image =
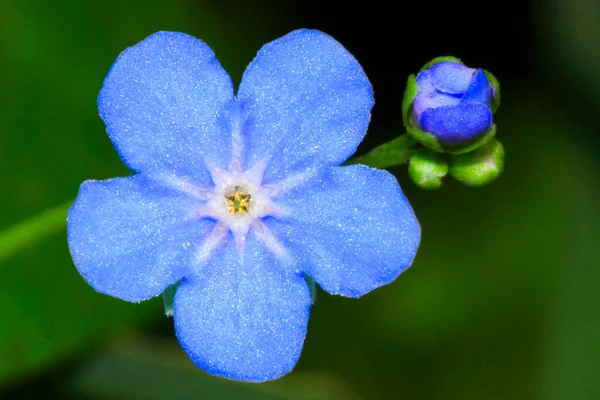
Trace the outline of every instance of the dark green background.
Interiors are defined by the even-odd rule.
[[[0,2],[0,231],[75,197],[81,181],[128,174],[107,138],[96,108],[96,97],[108,69],[120,52],[158,30],[177,30],[194,35],[207,41],[236,82],[260,46],[300,26],[316,28],[331,34],[359,59],[374,86],[376,102],[369,134],[359,150],[360,154],[402,133],[400,105],[405,78],[434,56],[453,54],[472,66],[488,68],[501,80],[503,100],[497,116],[500,138],[507,150],[505,174],[491,186],[472,190],[449,181],[435,193],[418,190],[407,178],[405,168],[394,169],[422,224],[422,244],[413,267],[395,282],[356,301],[320,293],[313,309],[304,351],[296,370],[281,380],[262,385],[236,383],[212,377],[194,368],[174,339],[171,321],[162,315],[160,299],[132,305],[94,292],[77,273],[68,254],[64,227],[0,262],[0,398],[181,399],[600,399],[600,271],[598,259],[600,232],[600,152],[598,108],[600,101],[600,5],[595,0],[510,1],[483,6],[481,2],[420,2],[404,5],[401,14],[383,2],[369,1],[356,6],[346,2],[216,1],[144,1],[10,0]]]

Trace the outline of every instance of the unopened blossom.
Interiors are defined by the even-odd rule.
[[[457,145],[470,141],[487,132],[491,127],[493,123],[492,102],[495,90],[483,69],[470,68],[457,61],[442,61],[434,64],[419,73],[416,78],[418,90],[412,105],[412,120],[416,127],[436,138],[442,145]]]

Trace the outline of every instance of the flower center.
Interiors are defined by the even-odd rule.
[[[242,189],[238,186],[235,186],[232,192],[225,196],[226,200],[227,209],[230,214],[245,214],[248,212],[250,203],[251,195]]]
[[[263,221],[264,217],[275,217],[287,215],[287,211],[279,207],[271,198],[277,192],[279,183],[268,185],[262,185],[263,173],[267,165],[266,159],[256,163],[253,167],[243,172],[240,166],[233,164],[228,170],[224,170],[213,164],[207,163],[214,186],[212,195],[209,193],[205,203],[193,212],[196,217],[216,220],[215,226],[202,243],[198,250],[198,259],[203,260],[208,259],[216,248],[227,239],[229,231],[233,237],[237,250],[243,252],[248,234],[251,232],[257,241],[262,243],[276,255],[283,255],[285,250]]]

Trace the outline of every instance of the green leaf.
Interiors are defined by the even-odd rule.
[[[73,201],[68,202],[42,212],[11,227],[0,232],[0,264],[14,255],[27,249],[46,237],[66,229],[67,211]]]
[[[333,374],[297,371],[276,381],[259,384],[236,382],[212,376],[196,368],[174,341],[123,342],[122,344],[105,349],[76,369],[74,374],[66,381],[70,392],[85,398],[99,399],[148,400],[171,399],[244,400],[359,400],[358,396],[339,378]]]

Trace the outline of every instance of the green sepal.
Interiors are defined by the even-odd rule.
[[[351,159],[343,164],[345,165],[354,164],[363,164],[374,168],[383,169],[407,163],[415,150],[414,148],[417,144],[413,138],[407,134],[403,134],[398,137],[377,147],[365,154]]]
[[[315,281],[309,276],[305,274],[304,273],[304,278],[308,286],[311,298],[311,304],[313,304],[316,302],[317,294],[317,290]]]
[[[455,155],[459,155],[464,154],[471,152],[476,149],[481,147],[488,143],[495,137],[497,128],[495,123],[490,128],[470,141],[458,145],[448,146],[449,145],[444,146],[444,151],[449,154]]]
[[[416,141],[420,143],[424,146],[437,152],[441,153],[445,152],[444,148],[440,142],[438,141],[436,137],[428,133],[423,131],[412,124],[412,121],[409,120],[408,124],[406,126],[407,131]]]
[[[416,75],[411,74],[408,78],[402,102],[402,118],[404,124],[407,129],[411,124],[410,120],[411,118],[412,104],[418,92],[418,86],[416,80]]]
[[[494,138],[496,131],[496,125],[494,124],[486,131],[470,141],[456,145],[445,145],[439,142],[436,137],[429,133],[423,131],[415,126],[409,120],[409,125],[406,126],[408,133],[418,142],[428,148],[440,153],[446,153],[455,155],[464,154],[472,151],[475,149],[484,145]]]
[[[496,179],[502,173],[504,165],[504,149],[502,145],[499,141],[494,139],[485,145],[465,154],[450,156],[449,165],[449,171],[450,175],[460,182],[468,186],[482,186],[490,183]]]
[[[438,63],[445,62],[452,62],[459,63],[464,65],[464,64],[459,58],[451,56],[441,56],[433,59],[424,65],[419,71],[420,72],[427,69],[433,65]]]
[[[410,160],[408,169],[409,175],[415,184],[421,188],[430,190],[439,188],[442,184],[442,180],[447,174],[449,169],[448,162],[443,154],[437,153],[427,148],[421,148],[413,154]]]
[[[499,106],[501,97],[500,94],[500,86],[499,82],[495,76],[490,72],[484,69],[485,70],[483,70],[489,82],[492,86],[494,90],[494,95],[492,99],[491,105],[490,107],[493,114],[495,114],[495,113]]]
[[[182,281],[178,281],[178,282],[174,284],[169,286],[164,290],[162,295],[163,297],[163,301],[165,313],[167,317],[172,317],[174,313],[174,300],[177,289],[181,282]]]

